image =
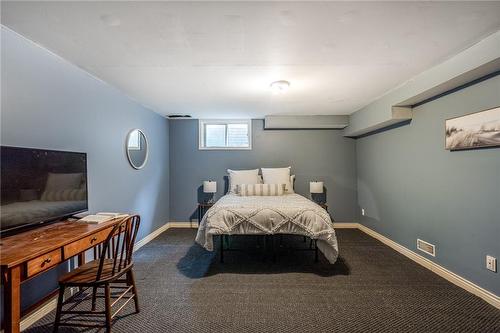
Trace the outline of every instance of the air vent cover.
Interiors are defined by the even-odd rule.
[[[417,239],[417,249],[430,255],[434,257],[435,257],[435,245],[429,243],[419,239]]]

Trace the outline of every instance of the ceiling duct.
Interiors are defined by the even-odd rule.
[[[287,115],[289,116],[265,116],[265,122],[264,129],[343,129],[349,125],[349,115],[321,115],[299,116]]]

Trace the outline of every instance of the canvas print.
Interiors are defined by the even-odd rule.
[[[463,116],[446,120],[446,136],[445,145],[446,149],[453,150],[478,148],[485,147],[500,146],[500,107],[495,108]]]

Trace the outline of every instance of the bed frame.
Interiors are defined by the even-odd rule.
[[[219,236],[220,240],[220,262],[224,264],[224,252],[229,251],[245,251],[244,249],[240,249],[227,247],[225,249],[225,243],[229,243],[229,236],[247,237],[247,236],[263,238],[263,260],[265,261],[267,257],[266,255],[269,246],[271,250],[272,258],[273,262],[276,262],[276,238],[278,238],[279,247],[282,247],[283,236],[299,236],[301,235],[289,234],[283,234],[261,235],[247,235],[241,234],[233,235],[223,234]],[[318,253],[317,240],[310,238],[309,247],[302,248],[286,247],[287,250],[298,251],[310,251],[314,252],[314,262],[318,263]],[[307,240],[307,236],[303,236],[303,241],[305,244]]]

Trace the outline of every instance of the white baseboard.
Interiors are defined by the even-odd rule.
[[[151,241],[170,228],[170,223],[166,223],[160,227],[140,240],[135,243],[134,248],[134,252],[136,251]]]
[[[367,227],[358,223],[352,222],[335,222],[333,227],[337,229],[350,228],[358,229],[387,245],[398,252],[449,281],[450,282],[456,285],[481,298],[487,302],[500,309],[500,297],[482,288],[470,281],[454,273],[434,262],[414,252]],[[172,222],[172,227],[181,228],[189,228],[192,223],[190,222]]]
[[[360,230],[387,245],[398,252],[449,281],[450,282],[481,298],[487,302],[500,309],[500,297],[484,289],[470,281],[454,273],[434,262],[393,241],[388,238],[365,226],[354,222],[335,222],[333,227],[337,229],[348,228],[355,228]],[[171,227],[180,228],[186,228],[193,227],[193,222],[170,222]],[[194,227],[197,228],[196,223],[194,223]]]
[[[170,228],[190,228],[197,229],[198,227],[198,222],[180,221],[170,221],[168,224]]]
[[[333,224],[335,229],[343,229],[345,228],[354,229],[358,228],[359,223],[349,222],[334,222]]]
[[[376,239],[412,260],[454,284],[479,297],[500,310],[500,297],[490,292],[468,280],[430,260],[397,243],[369,228],[359,223],[341,223],[334,223],[334,228],[338,229],[347,228],[355,228],[360,230]]]
[[[26,329],[32,325],[43,317],[48,314],[56,308],[57,304],[57,295],[53,297],[52,297],[46,302],[34,311],[32,312],[21,320],[20,326],[20,330],[22,331]],[[1,331],[4,332],[4,330]]]
[[[351,228],[358,229],[387,245],[412,260],[442,277],[456,285],[481,298],[490,304],[500,309],[500,297],[482,288],[462,277],[452,272],[430,260],[414,252],[365,226],[358,223],[347,222],[345,223],[334,223],[334,227],[338,229],[347,228]],[[21,330],[24,330],[49,313],[54,310],[57,304],[57,296],[54,296],[37,309],[22,319],[21,324]],[[145,237],[136,243],[134,248],[134,252],[151,241],[170,228],[197,228],[197,222],[168,222]]]
[[[481,298],[490,304],[500,309],[500,297],[484,289],[470,281],[454,273],[432,261],[416,253],[397,243],[369,228],[359,223],[357,228],[388,246],[412,260],[435,273],[452,283]]]

